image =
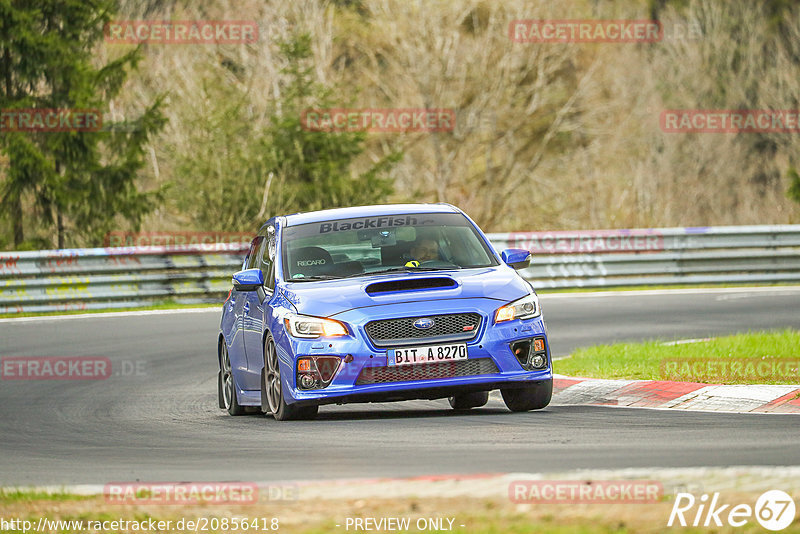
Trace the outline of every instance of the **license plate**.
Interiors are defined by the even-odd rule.
[[[388,349],[388,365],[393,366],[401,366],[423,364],[468,359],[467,352],[467,348],[465,344],[448,344],[444,345],[417,346],[404,348]]]

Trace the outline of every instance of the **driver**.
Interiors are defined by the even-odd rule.
[[[429,238],[423,238],[418,241],[415,244],[410,250],[412,258],[420,262],[439,260],[439,250],[436,240]]]

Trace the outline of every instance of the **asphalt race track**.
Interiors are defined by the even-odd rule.
[[[215,345],[219,315],[218,310],[148,315],[0,321],[0,356],[104,356],[112,359],[113,376],[103,381],[0,381],[0,485],[33,484],[101,484],[111,481],[295,480],[324,478],[406,476],[454,473],[537,472],[591,468],[727,466],[734,465],[800,465],[800,419],[790,415],[695,413],[620,408],[552,405],[539,413],[511,414],[496,397],[484,408],[465,415],[454,414],[445,401],[412,401],[402,403],[322,407],[317,421],[280,423],[260,415],[232,418],[217,408]],[[542,302],[555,354],[562,355],[579,346],[622,340],[693,338],[755,329],[800,328],[800,288],[768,288],[756,290],[675,292],[670,294],[627,293],[598,296],[576,294],[543,296]]]

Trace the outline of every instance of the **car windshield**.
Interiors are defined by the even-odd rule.
[[[353,277],[386,272],[420,270],[445,270],[486,267],[498,264],[492,252],[466,217],[458,213],[416,213],[410,214],[364,217],[318,222],[286,227],[283,231],[283,251],[284,279],[288,281],[304,281]]]

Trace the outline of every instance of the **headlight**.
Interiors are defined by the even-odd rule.
[[[502,307],[496,310],[495,319],[495,323],[518,319],[527,319],[537,317],[541,315],[541,310],[539,304],[538,297],[534,294],[529,295]]]
[[[284,322],[287,329],[292,336],[302,338],[310,338],[343,336],[348,334],[347,328],[341,322],[330,319],[294,314],[289,314],[285,315]]]

